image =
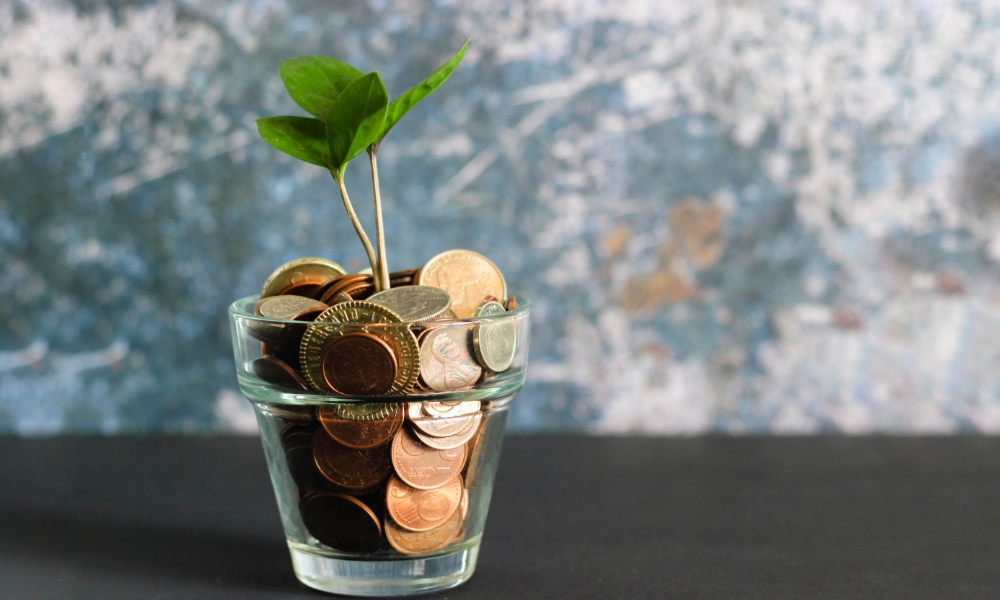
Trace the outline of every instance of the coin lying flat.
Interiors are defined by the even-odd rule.
[[[416,285],[424,285],[441,288],[449,294],[452,300],[451,310],[460,318],[467,318],[471,317],[483,298],[489,295],[506,298],[506,284],[500,271],[489,259],[477,253],[467,250],[450,250],[437,255],[429,260],[421,269],[415,281]]]
[[[385,445],[391,441],[405,420],[405,410],[401,404],[395,404],[396,409],[386,418],[374,420],[350,420],[339,417],[332,406],[324,406],[320,408],[317,415],[321,424],[327,433],[340,444],[352,449],[368,449]]]
[[[459,390],[474,385],[482,373],[482,369],[473,357],[470,348],[470,331],[464,326],[446,326],[429,330],[423,338],[420,350],[420,374],[425,384],[431,389],[437,391]]]
[[[287,320],[293,320],[304,312],[327,310],[328,306],[322,302],[301,296],[270,296],[262,299],[255,307],[255,313],[268,319]]]
[[[456,478],[439,487],[432,489],[418,489],[408,485],[399,477],[391,476],[386,487],[386,508],[392,519],[402,528],[415,532],[428,531],[442,525],[458,511],[460,505],[463,486],[460,478]]]
[[[408,418],[414,428],[434,437],[448,437],[465,432],[479,413],[463,414],[452,417],[431,417],[424,414],[420,403],[413,402],[408,405],[407,412]]]
[[[492,318],[478,322],[472,330],[473,346],[477,360],[486,368],[495,372],[502,372],[508,369],[513,363],[516,351],[517,325],[512,317]],[[487,302],[477,309],[474,316],[478,318],[483,317],[493,317],[507,312],[499,302]]]
[[[456,510],[453,514],[444,524],[429,530],[421,532],[409,531],[397,525],[392,518],[386,518],[384,524],[384,530],[386,538],[392,547],[401,553],[409,555],[431,552],[442,548],[450,543],[460,531],[462,526],[462,510]]]
[[[347,272],[338,264],[323,258],[311,257],[306,257],[291,261],[281,266],[272,273],[265,282],[261,294],[262,298],[280,295],[289,291],[293,288],[299,288],[303,291],[305,286],[319,286],[331,279],[343,275]]]
[[[391,347],[397,362],[397,372],[391,386],[384,395],[391,396],[404,395],[413,387],[419,374],[419,349],[414,336],[405,323],[401,323],[398,315],[380,305],[364,301],[354,301],[334,305],[317,317],[313,325],[308,326],[302,338],[299,355],[301,367],[306,380],[312,388],[322,392],[337,393],[326,381],[323,356],[328,345],[336,338],[355,332],[364,332],[378,337]],[[326,323],[343,324],[346,327],[337,327]]]
[[[428,401],[420,403],[421,412],[425,415],[433,417],[455,417],[473,414],[479,411],[482,403],[479,401]]]
[[[460,431],[452,435],[445,437],[437,437],[430,435],[419,429],[414,428],[413,434],[424,444],[429,447],[440,450],[449,450],[462,446],[472,438],[476,433],[479,427],[482,416],[480,413],[476,413],[466,427]]]
[[[397,375],[398,367],[395,355],[391,346],[378,336],[364,332],[351,332],[334,338],[325,348],[322,358],[322,371],[325,383],[338,394],[353,396],[380,396],[389,392]]]
[[[451,299],[447,292],[439,288],[420,285],[391,288],[374,294],[366,300],[387,307],[400,316],[403,321],[410,322],[419,322],[434,318],[448,310],[451,305]]]
[[[318,470],[330,483],[341,488],[355,491],[370,490],[382,482],[392,469],[388,454],[388,446],[379,446],[371,449],[361,450],[348,448],[339,444],[322,428],[316,431],[313,441],[313,459]]]
[[[305,391],[310,390],[304,379],[295,370],[282,360],[274,356],[262,356],[253,361],[252,366],[255,374],[266,382],[276,386]]]
[[[369,507],[359,500],[348,495],[332,492],[317,492],[304,497],[299,506],[302,521],[309,533],[321,543],[332,548],[346,552],[368,553],[378,550],[381,544],[381,528],[379,519]]]
[[[457,478],[464,465],[466,457],[466,450],[464,446],[455,449],[439,450],[430,448],[419,441],[404,427],[399,430],[393,441],[391,452],[393,466],[399,478],[412,487],[426,490],[440,487]]]

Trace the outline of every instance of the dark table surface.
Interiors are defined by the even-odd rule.
[[[1000,598],[1000,442],[998,438],[706,438],[682,439],[554,437],[515,437],[507,439],[477,572],[465,586],[424,598],[761,598]],[[0,439],[0,598],[146,599],[161,598],[263,599],[327,597],[298,584],[292,572],[259,441],[254,438],[68,438],[35,440]]]

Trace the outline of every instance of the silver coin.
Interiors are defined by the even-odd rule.
[[[500,303],[491,301],[480,306],[475,313],[475,318],[488,317],[495,317],[477,323],[473,328],[473,347],[476,357],[480,364],[491,371],[500,372],[507,370],[512,365],[516,351],[517,333],[517,326],[513,317],[497,317],[507,312]]]
[[[369,297],[367,301],[382,305],[390,309],[401,317],[404,322],[419,322],[435,318],[448,310],[451,305],[451,299],[447,292],[441,289],[428,286],[415,285],[392,288],[376,293]]]
[[[483,371],[471,354],[469,341],[470,331],[463,326],[446,326],[434,329],[428,332],[420,348],[420,373],[426,385],[431,389],[437,391],[450,391],[462,389],[475,385]]]
[[[292,319],[296,315],[310,309],[326,309],[327,305],[320,301],[300,296],[288,295],[284,296],[271,296],[260,301],[256,308],[261,316],[269,319],[286,320]]]
[[[440,450],[447,450],[457,448],[468,442],[475,434],[478,429],[482,416],[480,413],[475,413],[467,426],[455,434],[445,437],[436,437],[428,434],[418,428],[414,427],[414,433],[421,442],[432,448]]]
[[[481,401],[432,401],[422,403],[421,407],[423,414],[432,417],[454,417],[463,416],[475,413],[479,411],[481,406]]]
[[[407,415],[415,430],[418,430],[429,436],[440,438],[452,436],[465,432],[469,426],[481,413],[457,417],[439,418],[428,417],[422,414],[419,402],[410,402],[408,408]]]

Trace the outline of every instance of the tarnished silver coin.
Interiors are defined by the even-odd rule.
[[[385,306],[400,316],[404,322],[419,322],[435,318],[447,311],[451,305],[451,298],[445,290],[434,287],[417,285],[391,288],[368,297],[367,301]]]
[[[288,295],[286,296],[273,296],[265,298],[257,304],[255,311],[261,316],[269,319],[290,320],[307,310],[324,310],[329,307],[320,301],[300,296]]]
[[[420,374],[425,384],[431,389],[437,391],[449,391],[461,389],[474,385],[482,373],[482,369],[470,353],[470,331],[464,326],[445,326],[430,330],[422,340],[420,351]]]
[[[431,417],[452,417],[463,416],[476,413],[481,409],[481,401],[431,401],[421,403],[421,409],[424,414]]]
[[[414,426],[414,433],[419,440],[429,447],[441,450],[446,450],[456,448],[465,444],[476,434],[482,418],[480,413],[472,414],[472,420],[460,431],[452,435],[444,437],[436,437],[428,434]]]
[[[517,325],[513,317],[500,317],[481,321],[474,326],[472,331],[473,347],[476,357],[480,364],[491,371],[500,372],[507,370],[512,365],[516,351]],[[499,302],[486,302],[477,309],[473,317],[495,317],[507,312]]]
[[[442,438],[464,433],[469,426],[480,413],[455,417],[436,418],[423,415],[419,402],[410,402],[407,408],[407,416],[414,429],[434,437]]]

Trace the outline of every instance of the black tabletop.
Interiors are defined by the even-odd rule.
[[[1000,438],[706,438],[682,439],[553,437],[512,437],[506,441],[477,572],[465,586],[424,598],[522,599],[527,598],[878,598],[1000,598]],[[292,572],[259,440],[238,438],[69,438],[36,440],[0,439],[0,597],[15,599],[56,598],[88,599],[151,598],[273,599],[326,597],[297,583]]]

